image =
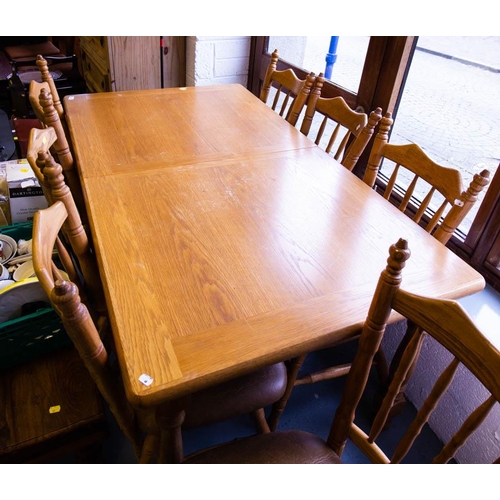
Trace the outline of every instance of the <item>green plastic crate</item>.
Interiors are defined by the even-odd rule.
[[[40,309],[30,314],[0,324],[0,370],[4,370],[33,359],[44,354],[51,352],[66,346],[71,345],[71,341],[65,331],[62,322],[52,307]],[[16,240],[23,239],[32,239],[32,222],[27,223],[20,223],[9,226],[0,227],[0,233],[10,236]]]

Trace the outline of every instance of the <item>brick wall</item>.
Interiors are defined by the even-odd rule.
[[[250,47],[250,36],[193,36],[187,37],[186,54],[186,85],[191,86],[211,85],[218,84],[239,83],[246,86],[247,82]]]

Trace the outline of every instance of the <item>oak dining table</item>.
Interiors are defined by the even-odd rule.
[[[74,95],[65,97],[66,118],[76,159],[120,365],[128,399],[134,407],[157,407],[202,388],[352,337],[363,324],[379,276],[386,264],[389,246],[402,237],[407,239],[412,255],[407,264],[402,285],[406,290],[436,297],[459,298],[479,291],[486,285],[481,275],[298,131],[241,85],[227,85]]]

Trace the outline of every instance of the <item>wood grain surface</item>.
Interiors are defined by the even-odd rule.
[[[128,397],[137,406],[152,406],[265,365],[325,346],[355,333],[365,319],[378,277],[386,264],[388,247],[402,237],[408,240],[413,255],[405,271],[403,287],[416,293],[455,298],[482,290],[484,278],[286,122],[240,86],[227,86],[130,93],[103,94],[102,107],[94,108],[92,95],[67,102],[67,115],[78,161],[95,246]],[[142,107],[142,120],[129,121],[123,103]],[[158,96],[154,121],[142,96]],[[154,379],[147,388],[138,379],[144,372]],[[176,131],[165,116],[178,116]],[[163,151],[157,142],[168,145]]]

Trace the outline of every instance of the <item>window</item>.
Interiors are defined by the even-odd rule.
[[[417,142],[425,149],[421,138],[412,136],[411,123],[407,134],[404,130],[404,113],[413,113],[405,105],[405,84],[411,85],[411,69],[418,43],[418,37],[370,37],[358,88],[352,89],[355,85],[336,80],[335,69],[332,74],[332,81],[326,82],[323,88],[324,95],[331,96],[342,95],[348,104],[355,110],[359,105],[368,112],[380,105],[384,111],[392,111],[394,118],[392,142],[398,135],[403,137],[403,142]],[[477,216],[469,219],[466,225],[447,243],[450,248],[482,273],[493,287],[500,291],[500,169],[498,169],[498,154],[486,153],[487,158],[480,157],[472,166],[489,169],[492,175],[492,180],[482,202],[476,203]],[[268,37],[253,37],[249,83],[249,88],[257,95],[270,58],[267,46]],[[304,68],[281,59],[281,68],[291,67],[303,78],[308,71],[323,71],[315,68]],[[356,175],[362,177],[368,160],[369,146],[355,169]],[[447,106],[443,98],[437,97],[435,103],[435,112],[445,114]],[[446,122],[448,127],[467,127],[462,123],[455,123],[455,114]],[[484,85],[478,88],[478,79],[473,79],[475,93],[489,92]],[[490,106],[499,105],[500,99],[489,98]],[[427,74],[425,69],[417,69],[419,53],[415,56],[417,72]],[[470,177],[463,179],[466,186],[474,172],[470,171]],[[448,93],[457,92],[452,86],[448,85]],[[436,157],[436,161],[446,164],[446,160]],[[486,158],[489,162],[486,166],[480,165]],[[342,36],[339,42],[339,51],[342,46]],[[447,133],[447,130],[440,129],[439,133]],[[453,158],[448,162],[454,166]],[[492,147],[498,148],[498,141]],[[432,84],[426,75],[425,80]],[[484,122],[480,119],[477,126]],[[408,89],[407,99],[411,95]],[[429,135],[435,137],[435,131]],[[497,85],[491,88],[500,89]],[[320,68],[325,64],[322,60]],[[498,72],[495,77],[500,78]],[[433,153],[428,151],[432,158]]]
[[[480,206],[477,214],[463,242],[453,239],[450,246],[460,255],[484,275],[486,279],[496,290],[500,291],[500,168],[498,168],[491,182],[483,201]]]

